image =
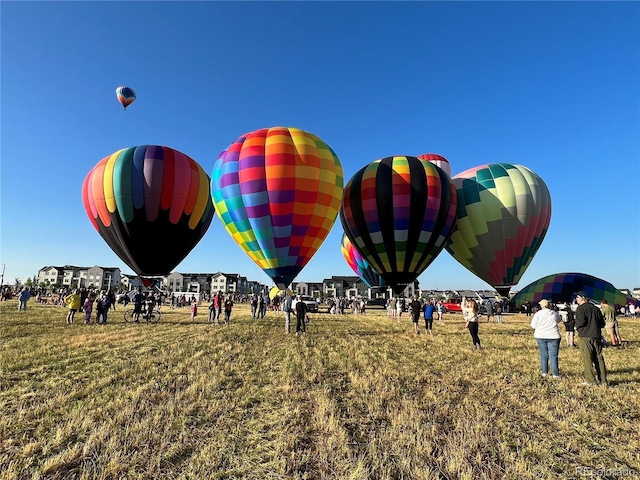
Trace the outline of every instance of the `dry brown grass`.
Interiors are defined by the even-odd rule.
[[[435,336],[413,335],[409,319],[388,320],[382,311],[370,309],[366,316],[315,314],[306,336],[285,335],[281,315],[270,312],[265,320],[252,320],[246,307],[238,304],[229,327],[206,324],[203,314],[192,324],[187,310],[166,310],[161,324],[123,324],[121,306],[106,325],[66,325],[64,308],[30,304],[28,312],[17,312],[16,301],[0,303],[2,346],[2,389],[0,395],[0,479],[198,479],[221,478],[274,479],[487,479],[587,478],[575,468],[609,469],[600,472],[602,478],[616,478],[630,469],[640,473],[640,321],[621,319],[621,332],[629,348],[604,351],[613,387],[579,387],[582,377],[577,351],[561,347],[561,379],[557,382],[540,379],[537,348],[526,318],[510,314],[503,325],[481,323],[480,334],[485,349],[475,353],[459,315],[447,315],[445,325],[434,325]]]

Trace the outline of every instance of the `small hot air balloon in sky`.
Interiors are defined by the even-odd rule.
[[[441,168],[451,177],[452,169],[451,171],[451,166],[448,160],[444,157],[438,154],[429,153],[427,154],[423,154],[418,156],[418,158],[428,161]]]
[[[344,232],[341,241],[341,251],[347,263],[352,269],[369,288],[384,286],[385,282],[379,273],[375,271],[363,257],[357,251]]]
[[[340,161],[331,148],[317,136],[296,128],[272,127],[254,131],[241,136],[224,151],[215,162],[212,173],[211,193],[217,214],[230,235],[254,262],[283,290],[287,287],[310,260],[321,245],[331,229],[339,211],[343,188],[343,173]]]
[[[456,219],[457,197],[454,185],[446,172],[427,161],[410,156],[396,156],[376,160],[360,170],[350,179],[345,188],[340,215],[345,234],[359,253],[382,277],[398,295],[428,267],[444,247],[453,229]]]
[[[116,90],[117,100],[122,104],[125,111],[126,111],[127,107],[133,103],[136,99],[136,95],[135,91],[131,88],[126,86],[119,86]]]
[[[197,244],[206,232],[212,220],[214,211],[209,191],[210,179],[198,163],[183,153],[165,146],[148,145],[122,149],[103,159],[87,174],[82,187],[82,198],[87,215],[94,227],[121,260],[140,276],[163,276],[169,274]]]
[[[521,289],[512,299],[516,309],[520,309],[523,303],[528,302],[536,304],[543,299],[549,300],[553,303],[571,303],[575,297],[576,292],[585,291],[591,299],[599,303],[603,298],[611,305],[623,306],[629,303],[636,305],[638,301],[626,295],[608,282],[599,278],[583,273],[556,273],[539,279]]]
[[[446,247],[450,254],[467,269],[496,289],[500,295],[507,297],[511,286],[516,285],[536,254],[547,232],[551,217],[551,199],[549,191],[542,178],[525,166],[503,163],[475,167],[452,177],[458,193],[458,218],[455,229]]]

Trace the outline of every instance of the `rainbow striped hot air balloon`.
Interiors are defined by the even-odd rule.
[[[122,105],[125,111],[127,107],[133,103],[136,99],[136,92],[132,88],[124,86],[119,86],[116,90],[116,95],[118,100]]]
[[[340,215],[345,234],[365,260],[377,271],[396,294],[400,293],[428,267],[444,247],[453,229],[456,218],[457,198],[454,185],[448,175],[428,161],[409,156],[396,156],[376,160],[358,171],[346,184]]]
[[[214,211],[209,192],[210,180],[199,164],[185,154],[165,146],[139,146],[120,150],[100,161],[88,174],[83,183],[82,198],[86,212],[94,227],[123,262],[140,276],[161,276],[170,273],[198,243],[209,227]]]
[[[347,236],[343,233],[341,241],[341,251],[347,263],[352,269],[369,288],[384,286],[385,282],[381,275],[372,268],[369,264],[360,254],[355,248]]]
[[[251,259],[270,276],[279,288],[285,289],[310,260],[327,236],[337,217],[343,190],[343,172],[339,159],[330,147],[314,134],[295,128],[273,127],[254,131],[241,136],[220,154],[214,165],[212,173],[211,193],[218,216],[231,236]]]
[[[455,259],[474,274],[495,288],[500,295],[507,297],[511,286],[517,284],[539,248],[546,234],[551,218],[551,198],[547,186],[539,176],[525,166],[503,163],[475,167],[452,177],[458,193],[458,221],[446,248]]]

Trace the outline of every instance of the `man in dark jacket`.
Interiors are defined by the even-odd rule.
[[[300,333],[306,333],[306,324],[305,319],[307,312],[307,307],[305,303],[301,299],[299,295],[295,304],[296,320],[297,318],[296,327],[296,336]]]
[[[606,367],[602,351],[601,329],[604,327],[604,318],[600,310],[594,305],[588,301],[588,295],[583,290],[577,293],[576,300],[578,304],[575,314],[575,328],[579,335],[579,346],[581,358],[584,367],[586,380],[582,385],[590,385],[595,383],[608,385]]]

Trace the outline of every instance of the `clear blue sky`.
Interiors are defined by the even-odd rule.
[[[640,186],[640,3],[636,2],[223,2],[4,2],[1,8],[1,263],[6,264],[5,283],[30,277],[46,265],[111,266],[132,273],[107,246],[89,222],[82,205],[81,187],[86,174],[100,159],[122,148],[145,144],[164,144],[190,155],[210,174],[216,155],[240,135],[258,128],[280,125],[298,127],[322,137],[340,157],[347,181],[357,170],[376,159],[391,155],[438,153],[449,159],[454,175],[476,165],[498,162],[520,163],[543,177],[552,194],[553,212],[547,237],[517,288],[521,288],[543,276],[561,272],[582,272],[602,278],[621,288],[640,287]],[[229,272],[270,284],[270,279],[233,243],[216,216],[207,234],[176,270],[182,272]],[[333,275],[353,275],[340,252],[341,228],[339,218],[325,243],[295,281],[319,281]],[[489,288],[444,251],[419,278],[422,288]],[[113,93],[119,84],[135,88],[139,99],[124,113]]]

